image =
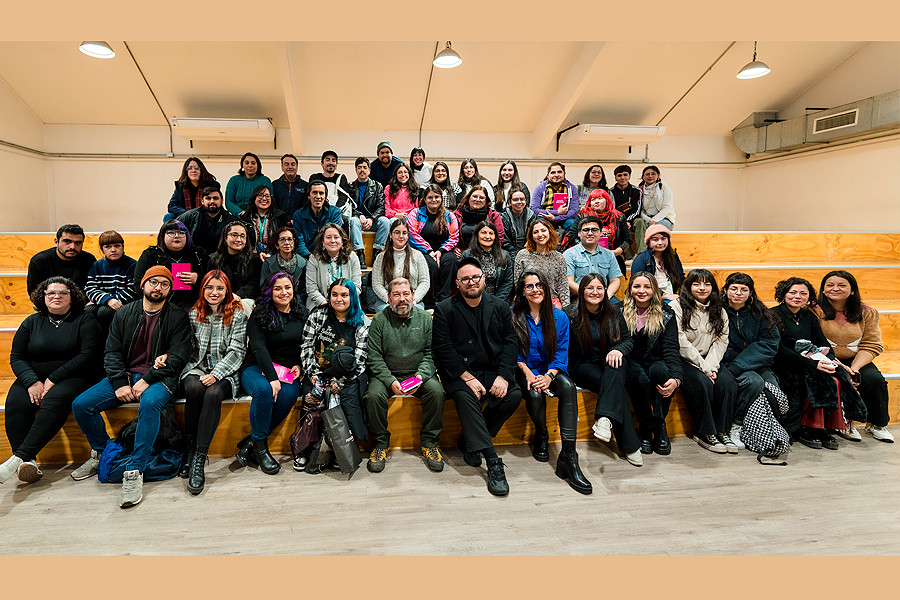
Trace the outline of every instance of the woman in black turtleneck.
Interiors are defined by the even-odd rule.
[[[233,287],[233,294],[237,299],[255,301],[260,291],[260,273],[262,264],[255,254],[249,237],[247,224],[241,221],[229,223],[224,229],[217,250],[210,259],[209,264],[210,269],[222,270],[228,277]],[[252,305],[244,307],[248,312],[252,309]]]
[[[177,282],[168,300],[187,311],[199,297],[199,281],[206,272],[208,258],[205,251],[201,248],[193,246],[190,234],[185,224],[173,219],[164,223],[159,232],[156,245],[148,247],[141,255],[135,268],[135,289],[138,298],[142,297],[140,283],[147,270],[153,266],[164,266],[172,272],[176,282],[180,281],[188,289],[178,289]],[[173,269],[172,264],[189,264],[188,270]]]

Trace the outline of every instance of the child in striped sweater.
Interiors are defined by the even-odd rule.
[[[134,276],[136,260],[124,254],[124,240],[118,232],[111,230],[101,233],[99,240],[99,245],[104,257],[93,264],[88,274],[84,292],[91,303],[85,308],[96,316],[104,332],[108,329],[116,310],[134,299]]]

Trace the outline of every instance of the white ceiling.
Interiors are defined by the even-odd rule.
[[[758,80],[740,81],[733,76],[752,56],[752,42],[739,42],[725,52],[731,42],[611,42],[587,44],[580,42],[454,42],[464,62],[457,70],[434,69],[423,126],[426,131],[526,132],[583,122],[656,125],[698,79],[702,79],[661,123],[669,128],[667,135],[726,135],[753,111],[782,109],[865,45],[865,42],[764,42],[759,45],[759,58],[769,64],[773,73]],[[309,130],[414,130],[420,128],[435,42],[129,42],[129,46],[168,117],[271,117],[278,128],[290,128],[294,122]],[[77,52],[77,42],[0,42],[0,76],[45,124],[162,125],[163,118],[122,42],[109,42],[117,53],[115,60],[96,60]],[[884,73],[872,72],[870,77],[886,77]]]

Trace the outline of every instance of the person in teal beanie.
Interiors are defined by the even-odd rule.
[[[225,195],[225,204],[227,211],[236,216],[246,210],[254,189],[260,185],[264,185],[269,189],[270,193],[274,193],[271,181],[268,177],[262,174],[261,162],[255,154],[248,152],[243,155],[240,168],[237,175],[232,176],[227,183]]]

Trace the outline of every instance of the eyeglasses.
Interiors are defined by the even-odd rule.
[[[48,291],[44,293],[44,296],[48,298],[53,297],[65,297],[70,295],[70,291],[66,290],[64,291]]]
[[[170,238],[181,237],[185,237],[187,233],[179,230],[177,230],[166,231],[165,236]]]
[[[293,238],[279,238],[278,241],[279,244],[284,244],[289,243],[293,244]]]
[[[263,194],[261,194],[256,197],[258,198],[267,199],[271,199],[271,195],[267,193]]]
[[[597,234],[600,230],[601,229],[594,227],[585,227],[580,230],[581,232],[586,233]]]
[[[246,234],[236,233],[232,232],[227,234],[227,238],[228,237],[235,239],[245,239],[247,238]]]
[[[152,288],[167,289],[171,287],[171,283],[167,280],[159,280],[151,279],[146,282]]]
[[[524,290],[528,292],[538,290],[543,290],[543,284],[539,283],[526,283],[528,284],[524,284]]]
[[[464,277],[457,280],[464,285],[477,284],[483,279],[483,275],[473,275],[475,276]]]

